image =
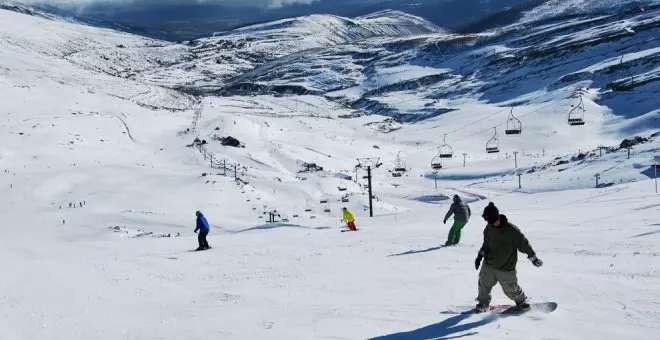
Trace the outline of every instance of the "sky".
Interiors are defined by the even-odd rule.
[[[276,8],[292,4],[307,4],[321,0],[18,0],[18,2],[29,3],[43,3],[56,5],[59,4],[79,4],[83,5],[95,2],[98,3],[166,3],[164,2],[173,3],[217,3],[229,5],[258,6],[272,7]]]

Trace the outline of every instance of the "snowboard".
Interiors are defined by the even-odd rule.
[[[195,252],[196,252],[209,250],[213,248],[211,247],[209,247],[205,249],[196,249],[190,251]]]
[[[342,229],[341,232],[349,232],[353,230],[347,229]],[[354,231],[358,231],[361,229],[357,229]]]
[[[516,315],[531,312],[550,313],[554,311],[558,308],[558,304],[555,302],[544,302],[542,303],[530,303],[530,309],[526,310],[520,310],[514,305],[493,305],[489,306],[488,310],[481,313],[493,313],[507,315]],[[461,314],[472,313],[477,314],[474,306],[449,306],[448,311],[444,314]]]

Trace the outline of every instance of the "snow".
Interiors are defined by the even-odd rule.
[[[657,97],[652,82],[626,95],[605,91],[589,79],[558,86],[533,87],[498,100],[485,100],[484,83],[507,86],[509,69],[452,88],[472,89],[461,95],[424,97],[444,86],[440,83],[412,89],[381,90],[395,82],[414,82],[456,71],[462,61],[513,53],[512,48],[493,36],[493,44],[456,52],[448,49],[441,63],[429,56],[439,49],[428,35],[422,45],[408,45],[410,38],[383,38],[397,48],[372,47],[373,41],[351,42],[319,51],[318,59],[287,51],[272,63],[233,69],[247,82],[254,76],[265,77],[289,64],[304,71],[323,58],[329,67],[315,74],[331,84],[353,76],[356,80],[335,92],[298,94],[246,94],[194,96],[177,90],[177,86],[195,86],[185,68],[202,60],[186,47],[93,27],[0,10],[0,214],[3,228],[0,240],[0,335],[7,340],[60,339],[444,339],[466,337],[477,339],[648,339],[658,332],[660,198],[654,188],[654,163],[660,149]],[[444,315],[448,305],[473,305],[478,281],[473,261],[481,244],[484,224],[478,215],[491,200],[526,234],[545,266],[536,269],[522,255],[518,265],[519,281],[533,302],[554,301],[560,305],[554,313],[501,318],[490,315]],[[364,95],[410,113],[431,106],[449,111],[410,124],[365,111],[342,100],[341,92],[359,98]],[[474,212],[457,247],[442,248],[450,225],[440,224],[454,193],[462,196]],[[590,60],[548,71],[553,81],[580,69],[600,73],[615,56],[590,54]],[[378,157],[383,165],[373,170],[374,218],[368,217],[364,170],[356,171],[357,158]],[[202,210],[212,225],[209,251],[195,253],[194,211]],[[435,171],[429,166],[445,133],[455,157],[443,161],[444,170]],[[565,118],[581,94],[585,107],[585,126],[569,127]],[[358,233],[341,233],[340,209],[345,206],[357,213]],[[376,66],[358,65],[349,76],[339,71],[354,56],[341,51],[366,53]],[[523,123],[523,134],[509,137],[502,133],[511,107]],[[646,60],[658,53],[642,43],[626,53],[631,60]],[[483,148],[497,126],[501,153],[488,155]],[[649,139],[632,147],[630,158],[619,142],[635,133]],[[353,20],[388,22],[400,14],[388,12]],[[246,147],[224,147],[215,139],[228,136],[237,137]],[[400,178],[390,176],[398,156],[409,170]],[[282,84],[313,84],[315,79],[282,76]],[[264,214],[275,209],[289,222],[268,223]],[[196,136],[207,141],[205,156],[191,144]],[[323,171],[303,172],[304,162],[322,165]],[[493,303],[510,303],[496,286]],[[615,105],[625,105],[632,113],[625,114]],[[595,174],[600,174],[600,188],[595,188]]]

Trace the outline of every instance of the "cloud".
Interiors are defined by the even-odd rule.
[[[92,3],[119,4],[123,5],[131,3],[138,4],[160,4],[164,3],[173,4],[218,3],[219,4],[236,6],[255,7],[280,8],[288,5],[297,4],[309,4],[322,0],[13,0],[22,3],[60,5],[83,5]]]

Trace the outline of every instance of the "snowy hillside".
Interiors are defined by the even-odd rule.
[[[450,34],[413,16],[391,11],[353,19],[326,16],[306,17],[253,26],[184,44],[173,44],[36,14],[27,8],[20,11],[0,9],[0,211],[2,230],[0,241],[0,338],[11,340],[62,339],[455,339],[648,339],[658,332],[660,197],[655,190],[653,158],[660,155],[657,55],[658,9],[633,10],[614,15],[586,11],[577,18],[545,18],[542,25],[517,24],[497,31],[471,35]],[[474,259],[483,241],[481,211],[492,200],[527,236],[545,266],[535,269],[522,254],[518,264],[519,281],[533,302],[555,301],[560,307],[551,314],[530,313],[518,316],[447,314],[448,306],[473,305],[478,290]],[[471,206],[473,215],[458,246],[443,247],[450,225],[441,222],[455,193]],[[195,210],[202,210],[212,225],[209,251],[196,253]],[[342,234],[341,206],[356,213],[359,232]],[[369,191],[365,167],[373,165],[373,218],[369,218]],[[493,292],[493,304],[511,303],[497,286]],[[520,120],[519,134],[507,134],[516,118]]]

